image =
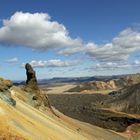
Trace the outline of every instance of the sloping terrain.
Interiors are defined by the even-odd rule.
[[[49,96],[48,94],[51,103],[54,106],[59,110],[70,117],[95,125],[105,128],[110,129],[121,132],[125,131],[129,125],[136,123],[140,123],[140,116],[138,117],[133,116],[129,114],[114,111],[109,108],[102,108],[102,102],[105,101],[110,98],[110,100],[113,99],[108,96],[100,94],[90,94],[86,95],[82,94],[70,94],[72,95],[65,94],[67,95],[50,94]]]
[[[126,86],[115,93],[113,95],[112,93],[108,95],[98,94],[89,94],[89,95],[81,93],[82,94],[72,94],[68,95],[68,94],[58,95],[52,94],[48,95],[51,102],[56,108],[65,114],[69,116],[91,124],[110,129],[117,131],[127,131],[128,128],[131,128],[131,124],[133,126],[132,124],[140,123],[140,115],[139,117],[140,111],[140,83],[138,83],[139,79],[137,76],[132,78],[133,80],[129,80],[132,82],[130,85]],[[139,128],[137,128],[137,132],[139,133]]]
[[[104,106],[107,107],[114,109],[117,111],[119,111],[135,114],[140,114],[140,83],[130,86],[127,87],[119,91],[122,93],[119,96],[115,96],[113,99],[109,99],[104,102]]]
[[[0,129],[0,139],[5,140],[13,140],[11,139],[18,140],[96,140],[101,139],[108,140],[112,140],[112,137],[117,140],[123,140],[127,139],[130,135],[122,134],[120,134],[94,126],[75,120],[68,117],[67,117],[56,110],[54,109],[56,113],[59,117],[55,116],[49,109],[47,110],[42,110],[45,108],[41,107],[38,109],[33,107],[30,98],[29,99],[30,94],[17,87],[10,87],[12,88],[7,88],[7,93],[8,91],[10,96],[8,98],[12,99],[16,104],[12,105],[13,104],[9,104],[9,100],[4,100],[4,99],[0,97]],[[3,90],[0,95],[4,94]]]

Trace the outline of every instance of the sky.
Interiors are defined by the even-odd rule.
[[[11,0],[1,0],[0,5],[0,76],[12,80],[22,80],[26,79],[24,64],[30,63],[36,71],[38,79],[46,79],[56,77],[79,77],[101,75],[114,75],[140,72],[140,7],[140,0]]]

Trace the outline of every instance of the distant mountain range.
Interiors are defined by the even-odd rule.
[[[61,83],[81,83],[93,81],[105,81],[115,79],[121,78],[126,76],[128,75],[114,75],[112,76],[100,76],[84,77],[57,77],[50,79],[39,79],[38,82],[40,85],[45,85],[43,84],[47,85]],[[14,81],[12,82],[16,85],[24,85],[25,83],[25,81]]]

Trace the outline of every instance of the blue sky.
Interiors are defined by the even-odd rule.
[[[135,73],[140,71],[140,15],[140,0],[71,0],[20,0],[1,0],[0,9],[0,53],[1,51],[0,60],[0,76],[6,78],[13,80],[25,79],[25,71],[23,65],[27,62],[31,63],[35,68],[37,72],[38,78],[42,79],[43,78],[81,76],[108,75],[116,74]]]

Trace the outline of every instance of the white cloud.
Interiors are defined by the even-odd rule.
[[[66,67],[78,65],[78,64],[81,62],[77,60],[69,61],[63,61],[59,59],[56,59],[52,60],[45,60],[47,61],[43,60],[38,60],[40,61],[36,60],[33,60],[29,63],[34,67],[42,68],[47,67]],[[24,63],[21,65],[23,66],[26,64]]]
[[[136,70],[139,66],[140,68],[140,60],[135,60],[134,62],[127,64],[129,63],[120,63],[110,62],[102,63],[104,62],[98,63],[93,67],[91,67],[92,71],[93,69],[96,70],[102,70],[100,71],[105,70],[114,70],[118,69],[122,70],[123,69],[128,69],[126,70],[131,69],[135,69]]]
[[[16,63],[18,62],[18,58],[16,57],[12,58],[11,58],[7,60],[6,61],[6,62],[11,64]]]
[[[133,62],[133,66],[138,67],[140,67],[140,60],[136,60]]]
[[[139,65],[140,63],[140,61],[139,60],[135,60],[134,63],[135,65]]]
[[[88,44],[83,44],[83,42],[81,39],[81,45],[79,42],[79,45],[74,44],[76,45],[72,47],[69,47],[60,51],[59,50],[59,54],[70,55],[76,53],[80,53],[78,52],[83,53],[90,51],[89,52],[92,50],[93,50],[97,49],[97,45],[95,43],[91,42],[87,43]]]
[[[97,63],[95,67],[94,68],[94,69],[99,70],[108,70],[121,69],[126,69],[131,68],[132,65],[128,64],[123,64],[119,63],[121,64],[110,62],[106,62],[108,63]]]
[[[81,40],[77,38],[76,39],[72,39],[69,35],[69,34],[67,30],[63,24],[60,24],[56,21],[52,21],[50,16],[46,13],[36,13],[32,14],[30,13],[16,12],[15,14],[8,19],[3,20],[3,25],[0,29],[0,43],[4,45],[9,45],[9,46],[13,45],[13,46],[17,45],[22,46],[29,47],[35,50],[47,50],[51,48],[58,48],[68,46],[79,45],[81,44]]]
[[[0,29],[0,44],[11,46],[11,45],[16,46],[22,46],[31,48],[35,50],[46,50],[54,48],[61,48],[61,51],[59,51],[59,54],[63,54],[68,55],[76,53],[82,53],[92,58],[91,60],[95,61],[100,64],[102,68],[109,67],[114,69],[117,68],[124,68],[124,67],[128,68],[130,64],[128,62],[129,58],[135,53],[139,53],[140,51],[140,31],[136,29],[128,28],[119,33],[116,37],[113,38],[111,42],[102,44],[96,44],[93,42],[83,43],[85,42],[81,39],[77,38],[74,39],[70,36],[68,31],[64,25],[59,23],[56,21],[52,21],[50,16],[46,13],[33,13],[35,14],[30,13],[16,12],[15,14],[8,19],[3,20],[3,25]],[[70,64],[70,62],[66,63],[67,61],[56,60],[50,61],[36,61],[36,60],[32,62],[36,67],[53,66],[66,66]],[[68,47],[65,50],[64,47]]]
[[[67,55],[75,53],[82,52],[86,54],[92,58],[92,59],[102,63],[108,62],[123,63],[128,61],[128,59],[133,53],[138,52],[140,51],[140,32],[132,29],[130,28],[123,30],[117,37],[116,37],[112,39],[112,42],[100,45],[93,43],[84,44],[79,47],[70,47],[66,49],[61,51],[60,53],[62,54],[66,54]]]

